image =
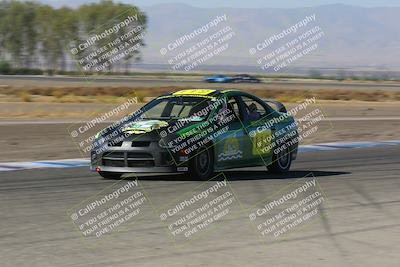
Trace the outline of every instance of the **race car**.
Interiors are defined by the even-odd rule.
[[[265,165],[269,171],[279,173],[289,171],[292,161],[296,159],[298,144],[297,124],[293,117],[288,114],[283,104],[275,101],[271,102],[264,101],[255,96],[245,92],[233,90],[188,89],[161,96],[148,103],[136,112],[124,118],[121,122],[113,124],[97,134],[93,143],[91,154],[91,169],[98,172],[102,177],[115,179],[126,173],[142,174],[177,173],[185,172],[199,179],[206,180],[210,178],[214,172],[233,168],[259,166]],[[272,108],[270,103],[279,103],[278,108]]]
[[[204,81],[210,83],[230,83],[234,81],[234,79],[232,77],[224,75],[214,75],[212,76],[208,76],[204,78]]]
[[[240,74],[232,77],[233,78],[233,82],[240,83],[260,83],[261,81],[261,80],[253,76],[246,74]]]

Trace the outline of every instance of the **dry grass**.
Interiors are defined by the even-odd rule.
[[[29,102],[45,102],[68,103],[115,103],[122,102],[128,97],[137,97],[139,102],[144,102],[146,97],[153,97],[188,88],[182,87],[168,86],[170,87],[156,87],[152,88],[144,87],[66,87],[22,88],[7,87],[2,89],[3,98],[15,97],[16,101]],[[346,90],[339,89],[335,90],[328,89],[312,90],[266,89],[251,89],[246,91],[256,95],[262,98],[276,99],[286,103],[293,103],[314,96],[321,100],[362,101],[400,101],[400,92],[378,90],[374,91]]]
[[[258,92],[257,90],[251,91],[260,97],[265,98],[270,98],[279,100],[283,102],[297,102],[303,100],[304,98],[315,97],[321,100],[328,100],[351,101],[366,101],[375,102],[396,101],[400,101],[400,92],[376,90],[377,91],[344,90],[340,89],[335,90],[327,89],[322,90],[267,90]]]
[[[24,91],[19,91],[21,92],[17,92],[17,96],[19,97],[22,102],[32,102],[32,94],[28,93],[30,92]]]

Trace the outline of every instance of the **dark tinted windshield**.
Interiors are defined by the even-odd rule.
[[[156,99],[151,102],[142,109],[144,109],[143,118],[152,119],[179,119],[188,118],[193,116],[197,114],[203,109],[204,109],[209,105],[210,101],[209,99],[200,97],[187,97],[176,96]],[[196,119],[203,120],[208,116],[203,114]]]

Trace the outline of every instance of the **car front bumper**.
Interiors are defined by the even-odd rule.
[[[174,155],[168,150],[159,146],[159,138],[153,134],[146,134],[139,137],[133,136],[122,142],[111,146],[107,146],[102,153],[91,152],[91,162],[90,167],[92,171],[116,172],[121,173],[167,173],[186,172],[188,171],[187,158]]]

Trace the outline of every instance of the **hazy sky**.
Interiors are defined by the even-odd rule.
[[[301,7],[331,4],[339,3],[366,7],[387,6],[400,6],[400,0],[244,0],[246,1],[240,0],[186,0],[122,0],[118,1],[114,0],[116,2],[132,3],[138,6],[149,6],[162,3],[185,3],[193,6],[202,7],[247,7],[251,8],[264,7],[287,8],[294,7]],[[98,2],[93,0],[39,0],[39,2],[44,2],[51,3],[58,6],[64,4],[76,6],[83,3],[90,2]]]

